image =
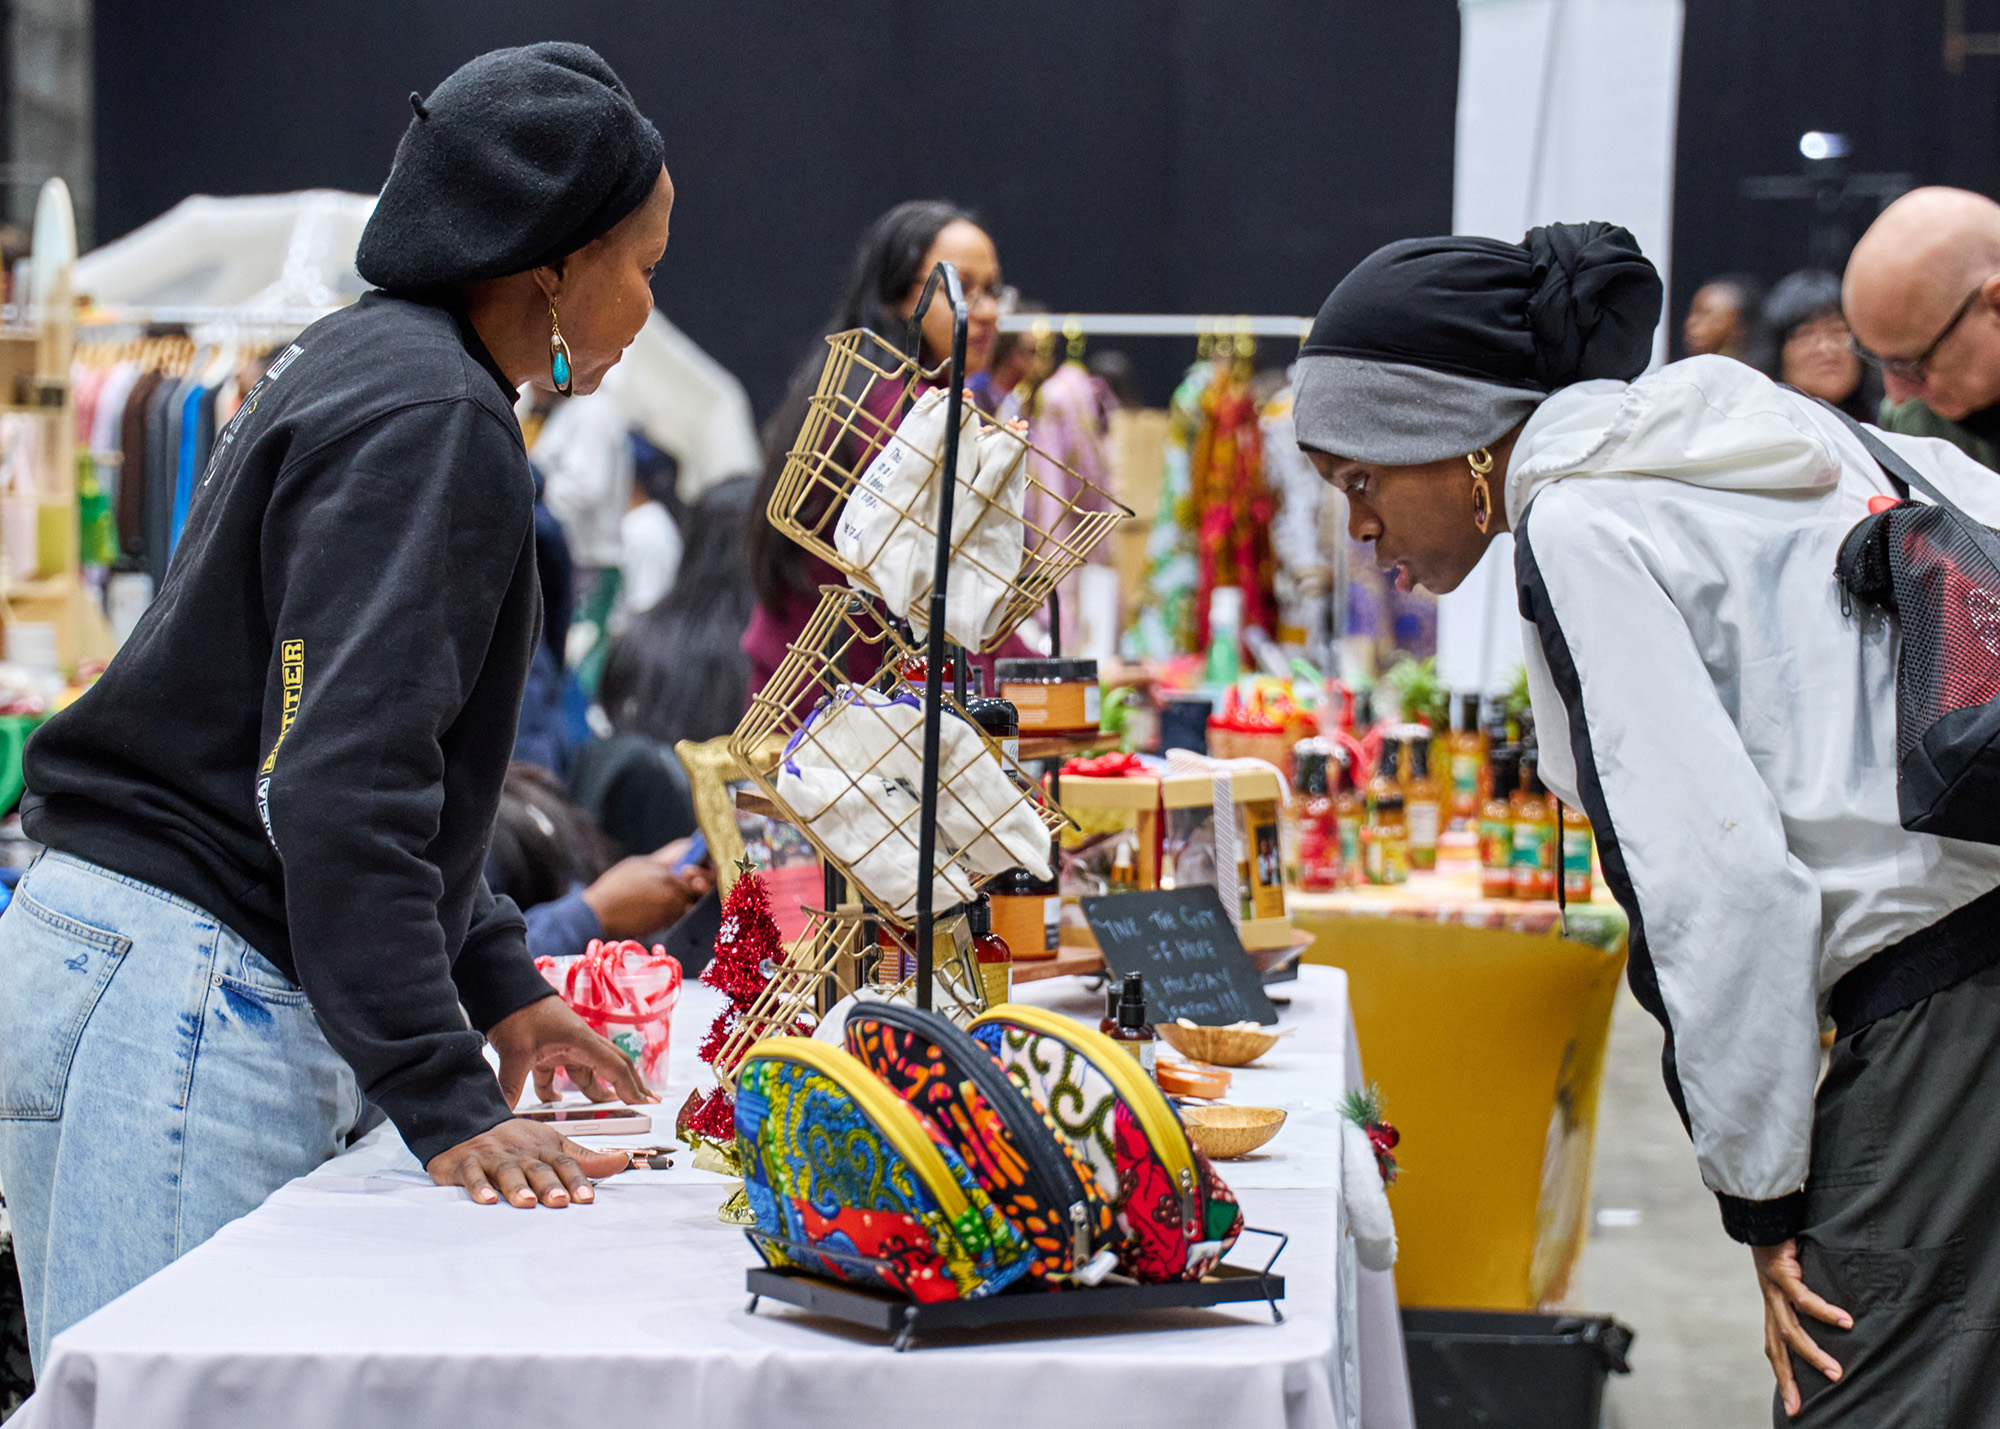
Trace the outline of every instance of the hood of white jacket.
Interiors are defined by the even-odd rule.
[[[1659,477],[1704,487],[1744,491],[1803,492],[1828,488],[1838,483],[1841,463],[1818,422],[1815,405],[1740,362],[1719,356],[1702,356],[1671,364],[1630,384],[1603,379],[1574,385],[1552,394],[1528,421],[1516,443],[1507,474],[1505,500],[1510,524],[1518,524],[1537,490],[1551,482],[1576,476]]]

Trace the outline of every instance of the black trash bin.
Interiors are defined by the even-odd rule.
[[[1605,1375],[1630,1372],[1626,1357],[1634,1332],[1612,1318],[1459,1310],[1406,1309],[1402,1312],[1417,1429],[1598,1429]]]

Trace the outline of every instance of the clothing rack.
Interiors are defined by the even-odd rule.
[[[1091,313],[1012,313],[998,319],[1000,332],[1059,332],[1066,336],[1121,336],[1176,337],[1235,336],[1293,338],[1303,344],[1311,328],[1314,318],[1270,315],[1247,316]]]
[[[121,304],[93,306],[77,313],[77,326],[85,331],[102,328],[141,329],[157,326],[180,326],[191,330],[204,329],[216,333],[269,335],[279,333],[294,334],[335,311],[338,307],[253,307]],[[0,320],[11,320],[12,307],[0,312]]]

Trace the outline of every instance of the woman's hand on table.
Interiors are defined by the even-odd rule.
[[[564,1208],[573,1201],[587,1203],[595,1199],[591,1178],[607,1177],[628,1169],[629,1158],[623,1151],[594,1151],[575,1143],[550,1126],[514,1118],[437,1155],[426,1166],[435,1184],[463,1186],[477,1204],[494,1204],[502,1200],[518,1208]]]
[[[633,1106],[659,1101],[646,1087],[630,1057],[587,1025],[560,997],[551,995],[526,1005],[491,1028],[487,1039],[500,1058],[499,1077],[502,1093],[510,1107],[518,1105],[528,1074],[532,1071],[540,1101],[557,1101],[553,1073],[561,1067],[592,1102],[622,1101]]]

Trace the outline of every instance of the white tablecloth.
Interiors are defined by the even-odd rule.
[[[559,1212],[476,1206],[459,1190],[433,1187],[391,1129],[383,1128],[53,1342],[41,1389],[14,1422],[26,1429],[244,1429],[495,1424],[659,1424],[916,1429],[1115,1424],[1403,1429],[1412,1423],[1392,1279],[1359,1271],[1338,1210],[1338,1103],[1357,1069],[1343,973],[1310,966],[1290,988],[1285,1023],[1299,1028],[1257,1067],[1239,1070],[1231,1101],[1287,1108],[1289,1122],[1260,1156],[1222,1165],[1252,1224],[1287,1231],[1285,1324],[1274,1326],[1262,1303],[1096,1323],[1050,1338],[1047,1326],[932,1338],[899,1355],[868,1335],[770,1303],[747,1314],[743,1271],[757,1261],[740,1233],[714,1217],[728,1184],[677,1158],[672,1171],[623,1174],[599,1185],[597,1202]],[[719,1003],[709,990],[691,986],[677,1015],[663,1121],[701,1076],[692,1053]],[[1100,1003],[1066,978],[1026,989],[1035,1002],[1092,1016]],[[1259,1264],[1273,1242],[1246,1236],[1231,1260]]]

